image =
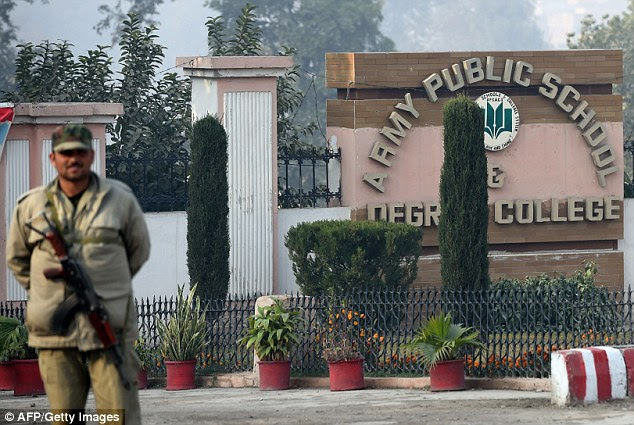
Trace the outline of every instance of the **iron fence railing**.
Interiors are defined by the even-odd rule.
[[[109,155],[106,162],[106,176],[124,182],[132,189],[145,212],[186,211],[188,204],[188,177],[190,156],[186,153],[176,156],[140,157]],[[279,208],[327,207],[332,200],[341,200],[340,181],[339,183],[341,153],[339,149],[333,150],[314,147],[301,149],[281,147],[278,152],[278,204]]]
[[[106,161],[106,173],[107,177],[119,180],[125,183],[131,188],[138,200],[144,212],[186,211],[188,203],[188,188],[189,156],[186,152],[181,155],[175,156],[160,156],[139,158],[131,156],[109,156]]]
[[[451,291],[412,289],[403,291],[361,292],[346,296],[323,298],[290,295],[287,300],[292,308],[300,308],[307,324],[301,330],[301,342],[293,352],[292,362],[294,373],[325,375],[328,368],[321,355],[321,342],[334,327],[345,328],[365,358],[365,370],[368,375],[422,375],[427,373],[416,358],[403,354],[400,346],[411,338],[428,317],[441,311],[453,313],[454,321],[469,325],[478,330],[487,350],[466,352],[467,372],[470,376],[506,377],[510,376],[539,378],[548,377],[550,372],[550,353],[555,350],[600,345],[616,346],[634,344],[633,313],[634,300],[631,291],[610,292],[601,288],[597,291],[532,289],[517,288],[481,291]],[[199,373],[247,371],[253,367],[253,353],[236,344],[255,309],[256,296],[208,302],[205,308],[211,336],[206,349],[199,357]],[[157,347],[159,342],[155,322],[156,318],[166,319],[175,308],[175,299],[156,298],[137,300],[140,333],[150,347]],[[22,305],[10,306],[0,303],[0,314],[24,317]],[[164,374],[161,358],[157,355],[150,369],[153,374]]]
[[[341,153],[340,149],[334,150],[314,147],[300,149],[281,147],[278,152],[278,207],[285,208],[325,207],[334,199],[341,201],[341,196],[339,176]]]

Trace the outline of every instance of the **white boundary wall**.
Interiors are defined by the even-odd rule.
[[[155,296],[176,295],[178,285],[187,285],[186,290],[189,286],[189,278],[187,266],[187,221],[186,212],[176,212],[150,213],[144,214],[150,236],[151,246],[151,251],[149,259],[133,279],[134,294],[137,299]]]
[[[629,199],[624,199],[624,218],[624,239],[618,241],[618,247],[624,254],[624,289],[627,290],[630,285],[634,290],[634,199]]]

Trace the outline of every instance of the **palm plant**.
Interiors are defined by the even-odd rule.
[[[157,323],[157,328],[160,339],[160,349],[161,353],[167,360],[176,361],[186,361],[195,359],[198,354],[203,350],[208,334],[206,318],[205,313],[201,307],[201,302],[199,297],[194,295],[198,285],[194,285],[187,296],[183,295],[184,286],[179,286],[177,295],[176,310],[166,322],[156,317]]]
[[[10,317],[0,316],[0,360],[5,361],[15,359],[33,359],[37,358],[36,350],[28,346],[28,332],[26,327],[18,318]]]
[[[440,313],[439,315],[429,318],[425,326],[419,329],[412,340],[408,343],[403,345],[402,349],[405,353],[417,355],[423,365],[429,369],[433,368],[439,361],[451,360],[455,359],[459,356],[462,349],[470,347],[485,349],[485,346],[478,340],[478,332],[469,327],[465,327],[460,324],[454,324],[451,314]]]

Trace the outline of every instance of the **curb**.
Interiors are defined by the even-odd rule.
[[[560,406],[575,404],[588,404],[617,399],[624,399],[628,395],[634,399],[634,346],[629,347],[594,347],[556,351],[551,354],[551,402]]]
[[[551,390],[551,380],[546,378],[542,379],[534,378],[466,378],[466,389],[484,389],[534,391],[542,391],[547,392]],[[225,374],[202,376],[196,376],[196,388],[249,388],[256,387],[254,375],[251,371],[246,373]],[[417,389],[430,391],[430,381],[429,377],[400,378],[396,377],[365,377],[365,389]],[[310,388],[329,389],[329,377],[291,377],[291,388]],[[166,377],[153,377],[148,379],[149,387],[154,388],[166,387]]]

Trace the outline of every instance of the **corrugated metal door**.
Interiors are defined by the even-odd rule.
[[[5,190],[5,213],[6,221],[5,228],[8,234],[9,225],[18,197],[30,189],[29,180],[30,167],[29,156],[29,140],[8,140],[6,143],[6,161],[7,165],[6,169]],[[11,271],[7,269],[7,300],[26,300],[26,292],[14,277]]]
[[[271,293],[273,288],[273,225],[272,138],[272,120],[274,115],[271,92],[232,92],[224,94],[224,104],[226,128],[228,139],[229,228],[230,246],[229,266],[231,274],[230,293],[245,294],[258,292]]]

